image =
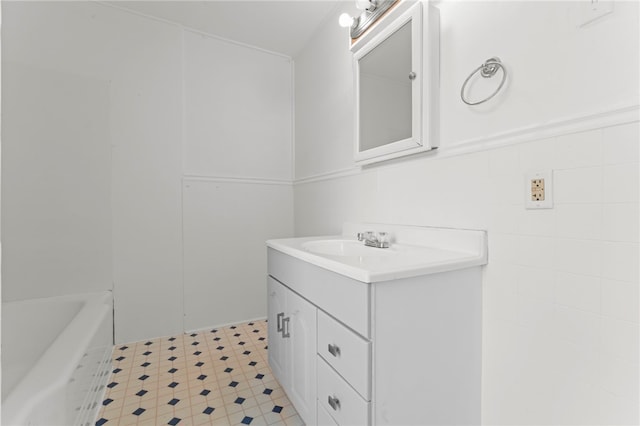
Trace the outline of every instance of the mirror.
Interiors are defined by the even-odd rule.
[[[429,76],[423,76],[423,38],[423,9],[421,1],[404,7],[398,6],[353,44],[356,99],[356,130],[355,161],[360,164],[367,164],[430,149],[429,145],[423,144],[422,129],[423,121],[422,112],[424,79]]]
[[[391,142],[411,138],[412,132],[412,118],[411,113],[412,85],[411,40],[411,26],[413,22],[409,21],[359,60],[359,70],[360,118],[359,122],[360,150],[364,151],[386,145]]]

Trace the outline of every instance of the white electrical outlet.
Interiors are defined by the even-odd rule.
[[[544,170],[542,171],[534,171],[525,173],[525,207],[528,209],[548,209],[553,208],[553,175],[552,170]]]

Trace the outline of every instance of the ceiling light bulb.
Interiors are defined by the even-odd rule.
[[[339,16],[339,24],[341,27],[348,28],[352,27],[354,23],[355,19],[347,13],[344,13]]]

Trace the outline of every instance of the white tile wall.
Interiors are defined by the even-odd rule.
[[[608,241],[631,242],[638,243],[639,227],[638,217],[639,217],[638,203],[617,203],[615,204],[604,204],[603,209],[603,221],[602,238]]]
[[[555,167],[554,156],[556,142],[556,138],[549,138],[538,141],[525,143],[519,146],[520,156],[520,168],[524,170],[547,169],[551,169]]]
[[[555,159],[554,164],[556,169],[570,169],[583,167],[598,166],[602,164],[602,130],[583,132],[560,136],[556,140],[554,145],[555,155]]]
[[[601,290],[601,313],[605,316],[630,322],[637,321],[639,314],[639,293],[638,285],[633,282],[617,281],[604,279],[602,283]]]
[[[525,298],[549,302],[553,302],[554,298],[554,291],[555,275],[553,270],[549,268],[542,268],[535,266],[523,266],[516,268],[518,278],[517,285],[517,291],[518,295]]]
[[[603,208],[602,204],[594,203],[592,204],[560,204],[556,207],[555,212],[550,210],[550,214],[555,216],[555,236],[562,238],[567,238],[597,240],[601,238],[603,225]]]
[[[591,167],[571,169],[559,169],[554,172],[554,185],[555,203],[600,203],[603,199],[603,171],[601,166]]]
[[[604,151],[603,160],[605,164],[609,164],[632,163],[637,162],[640,154],[639,147],[640,133],[639,128],[635,123],[626,125],[610,127],[603,130],[604,136],[606,143],[603,147]]]
[[[519,234],[534,236],[545,237],[549,237],[553,236],[556,228],[556,216],[554,210],[522,210],[520,206],[514,206],[519,209],[520,223],[518,230]]]
[[[489,229],[489,261],[483,281],[483,424],[638,424],[638,383],[639,282],[638,251],[638,164],[640,125],[635,123],[540,140],[464,156],[448,158],[426,157],[368,169],[365,174],[295,186],[296,230],[298,235],[322,234],[328,228],[337,231],[344,219],[425,225]],[[554,169],[554,208],[549,210],[524,210],[524,171],[545,168]]]
[[[601,285],[601,279],[597,277],[585,275],[579,275],[557,271],[555,274],[554,287],[555,302],[559,305],[573,308],[594,313],[600,313]]]
[[[608,165],[603,167],[603,201],[611,203],[638,202],[638,170],[637,163],[629,163],[627,164]]]
[[[602,242],[590,240],[562,239],[554,239],[556,246],[556,250],[554,260],[554,265],[556,270],[578,274],[594,276],[600,276],[602,269]]]

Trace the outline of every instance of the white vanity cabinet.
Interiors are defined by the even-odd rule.
[[[269,276],[268,281],[268,334],[269,362],[275,377],[282,386],[301,417],[307,425],[316,423],[316,307],[274,279]]]
[[[272,296],[281,290],[293,299],[303,299],[317,310],[316,330],[304,329],[305,343],[296,344],[292,328],[289,351],[298,351],[287,367],[303,372],[293,364],[304,364],[306,368],[316,367],[316,373],[308,371],[308,376],[317,390],[317,408],[310,408],[308,398],[301,405],[287,373],[275,373],[306,424],[341,425],[377,425],[480,424],[481,332],[481,270],[479,266],[407,278],[370,283],[361,282],[327,270],[269,247],[268,251],[269,285],[269,359],[274,372],[283,370],[292,354],[280,346],[285,341],[278,330],[278,312],[291,312],[287,295],[284,309]],[[286,321],[283,327],[286,335],[288,326]]]
[[[480,424],[482,265],[487,264],[486,233],[482,231],[372,224],[345,224],[342,236],[296,238],[268,241],[269,361],[274,373],[306,424],[331,425],[421,425]],[[391,248],[368,248],[353,236],[371,235],[367,231],[372,229],[390,236]]]

